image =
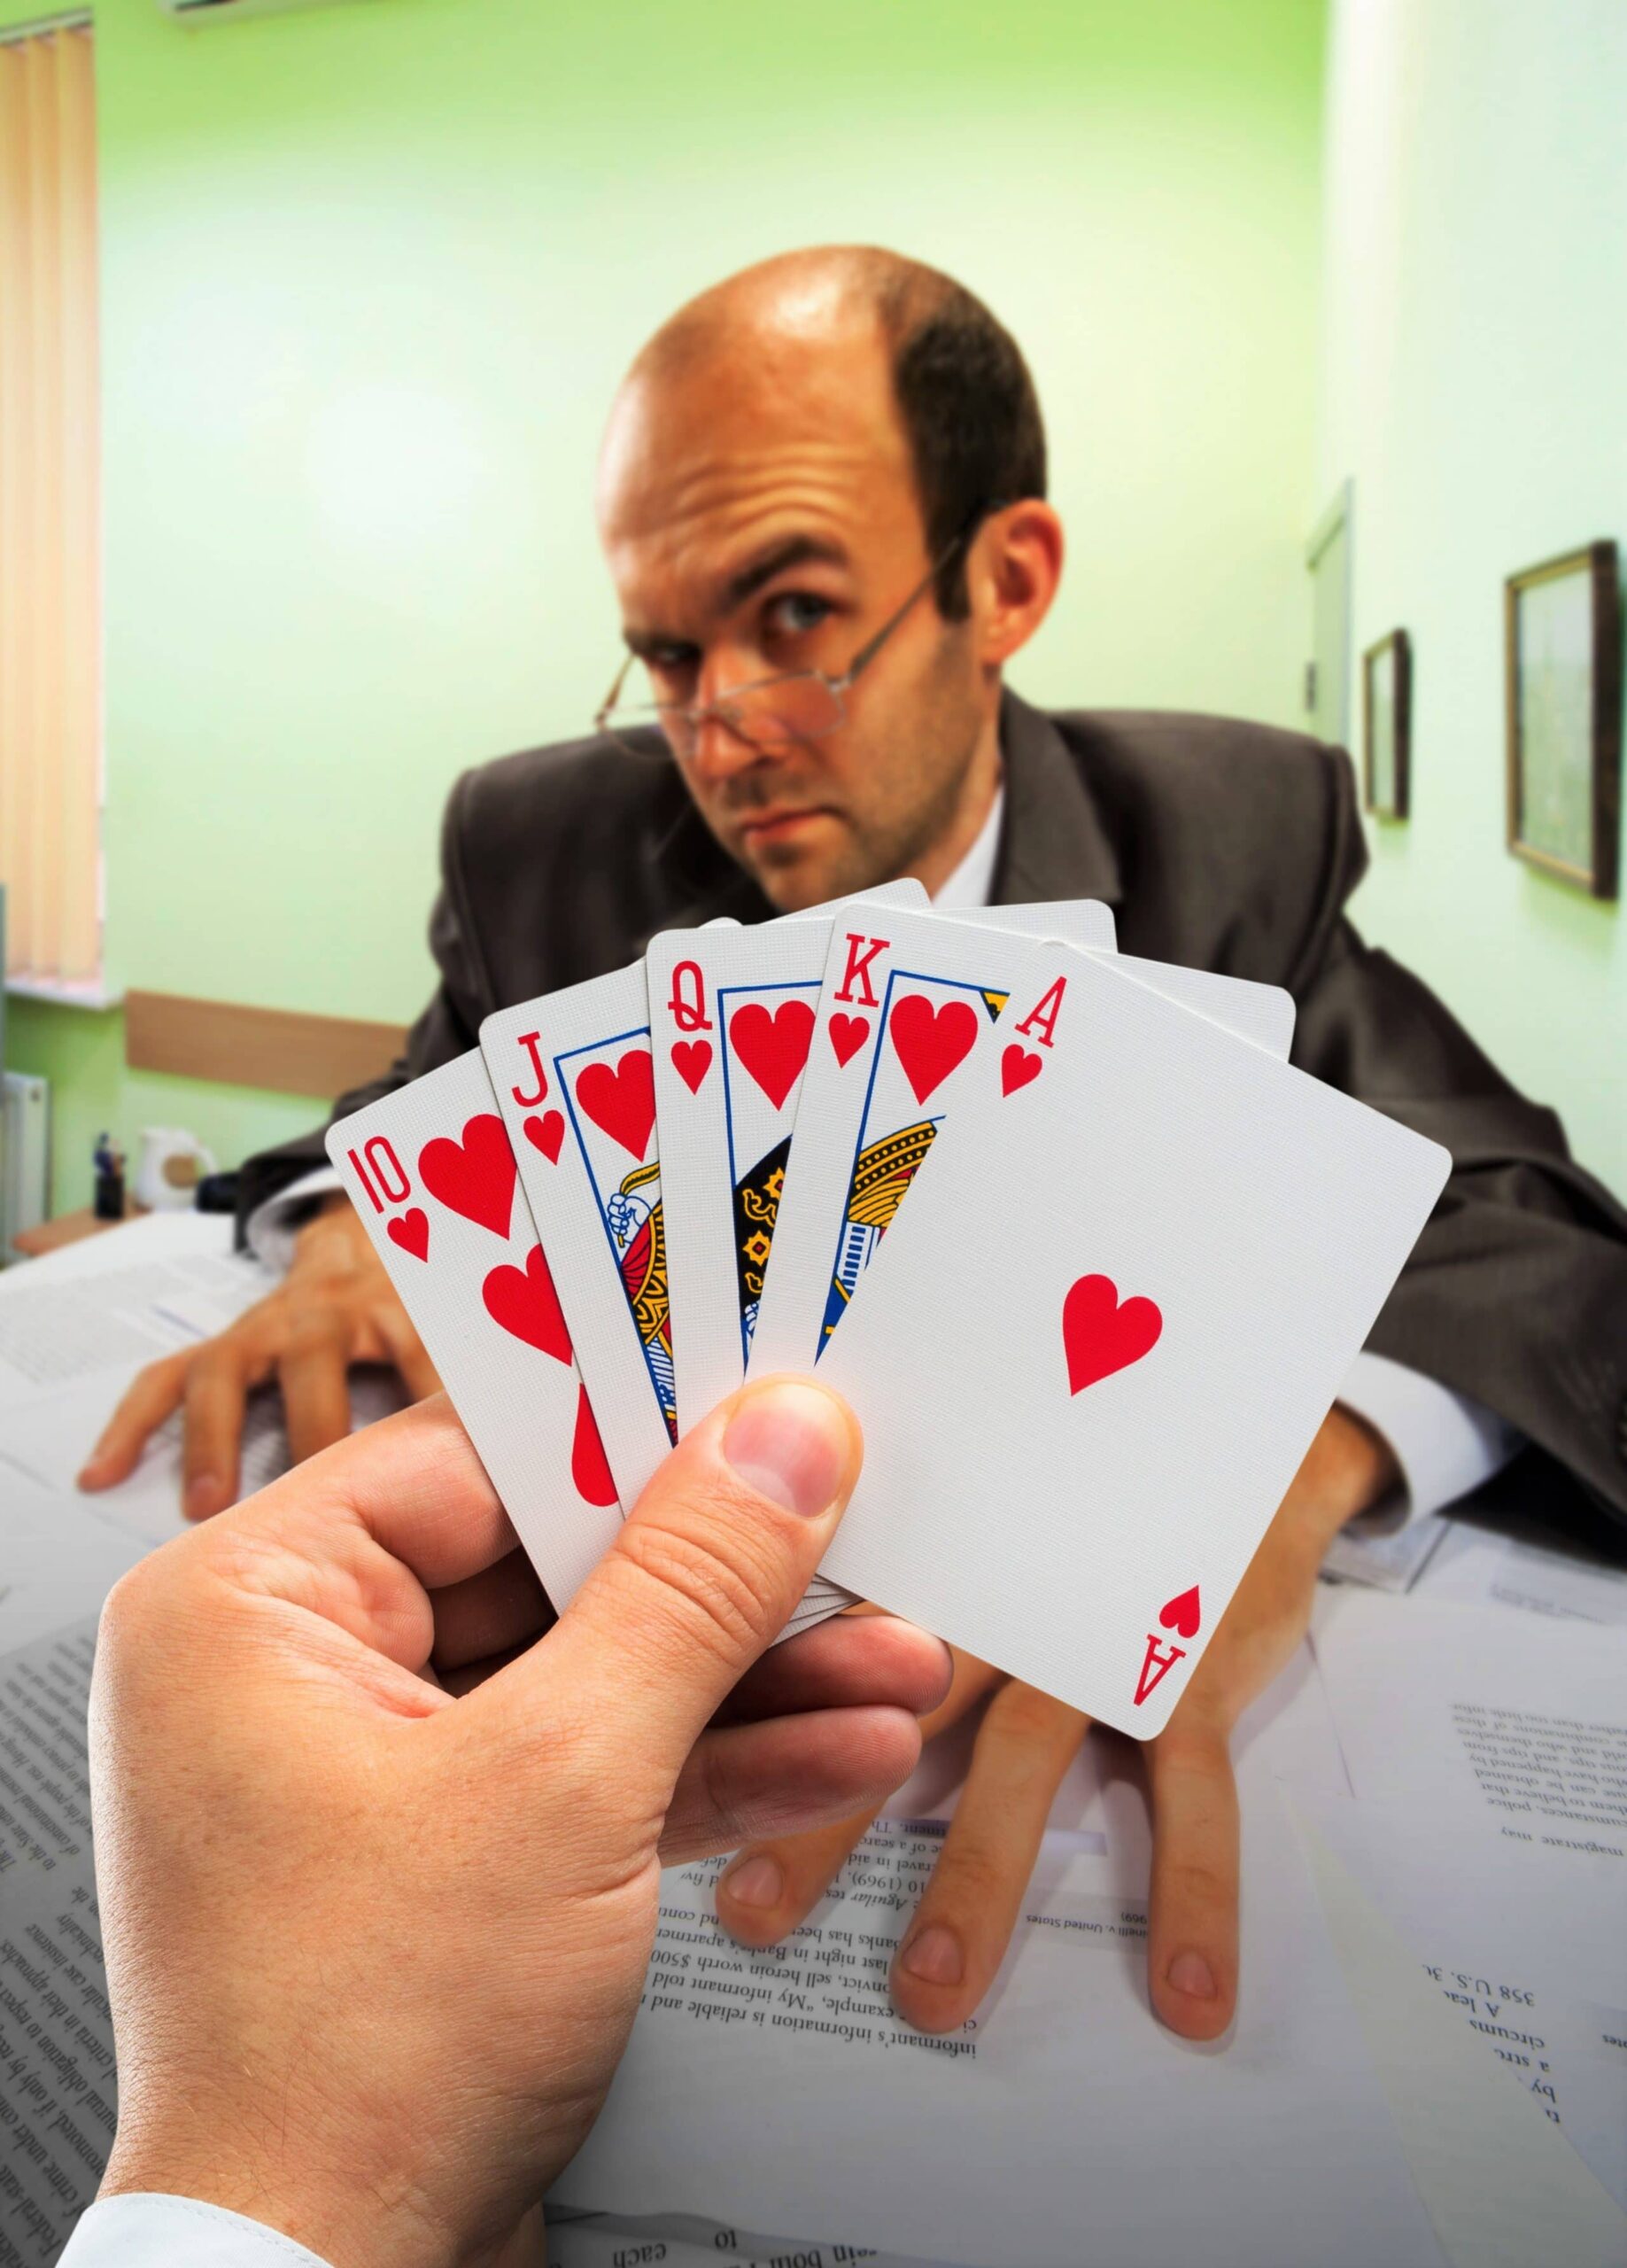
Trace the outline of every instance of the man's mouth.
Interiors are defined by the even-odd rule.
[[[788,842],[802,829],[816,820],[829,815],[822,807],[772,808],[743,814],[736,822],[743,843],[749,848]]]

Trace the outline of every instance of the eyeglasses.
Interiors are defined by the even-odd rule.
[[[676,758],[693,757],[704,723],[712,718],[759,752],[768,753],[832,734],[844,721],[845,697],[903,620],[997,506],[980,509],[883,625],[857,652],[840,676],[817,669],[775,675],[734,687],[710,702],[693,704],[677,703],[624,703],[619,697],[637,656],[627,656],[594,719],[595,726],[636,754],[647,748],[629,736],[659,727]]]

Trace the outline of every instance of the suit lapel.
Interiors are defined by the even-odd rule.
[[[1001,738],[1005,775],[1006,807],[992,894],[995,904],[1024,904],[1089,897],[1114,905],[1123,895],[1118,858],[1077,762],[1050,719],[1008,690],[1002,697]]]

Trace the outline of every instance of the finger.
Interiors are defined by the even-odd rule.
[[[337,1324],[304,1328],[282,1354],[276,1366],[283,1399],[291,1462],[296,1465],[346,1438],[352,1429],[348,1368],[348,1341]]]
[[[403,1309],[394,1303],[379,1310],[373,1319],[379,1337],[414,1402],[425,1400],[443,1390],[440,1378]]]
[[[433,1627],[426,1592],[444,1589],[497,1564],[515,1549],[515,1532],[476,1453],[444,1395],[378,1422],[282,1478],[197,1537],[211,1537],[227,1580],[250,1581],[257,1590],[287,1599],[329,1619],[375,1649],[416,1669],[429,1656]],[[246,1539],[254,1546],[247,1576],[238,1570],[238,1547]]]
[[[1149,1983],[1153,2008],[1166,2024],[1186,2039],[1213,2039],[1228,2027],[1235,2009],[1238,1971],[1239,1821],[1235,1781],[1225,1738],[1216,1732],[1184,1731],[1174,1741],[1167,1733],[1147,1746],[1153,1828],[1153,1850],[1149,1944]]]
[[[432,1659],[438,1673],[452,1673],[531,1641],[553,1624],[554,1617],[541,1584],[524,1553],[516,1550],[491,1567],[432,1595],[435,1635]]]
[[[840,1521],[859,1466],[858,1426],[844,1402],[809,1380],[784,1378],[740,1390],[693,1429],[664,1461],[546,1641],[472,1696],[486,1740],[514,1740],[523,1768],[535,1753],[539,1720],[566,1698],[580,1735],[577,1756],[615,1753],[614,1796],[619,1811],[652,1823],[661,1817],[689,1751],[734,1685],[783,1627]]]
[[[742,1942],[757,1946],[774,1943],[798,1926],[817,1902],[872,1823],[883,1797],[875,1805],[817,1833],[750,1845],[720,1879],[717,1891],[717,1913],[724,1927]],[[921,1721],[922,1738],[929,1738],[957,1723],[999,1681],[999,1673],[974,1658],[956,1651],[950,1691]],[[851,1627],[864,1628],[862,1619]]]
[[[187,1371],[195,1353],[189,1348],[149,1365],[140,1372],[121,1398],[78,1476],[78,1486],[84,1490],[100,1490],[121,1482],[134,1470],[149,1437],[180,1408],[185,1392]]]
[[[891,1980],[893,2002],[908,2022],[927,2032],[943,2032],[960,2025],[981,2000],[1000,1966],[1018,1918],[1056,1790],[1089,1724],[1081,1713],[1020,1682],[1010,1682],[995,1693],[977,1735],[968,1776],[930,1882],[895,1957]]]
[[[751,1669],[725,1703],[719,1718],[725,1723],[753,1721],[808,1710],[834,1708],[867,1700],[906,1708],[918,1717],[936,1707],[946,1697],[953,1667],[949,1651],[939,1640],[893,1617],[836,1617],[771,1651]]]
[[[802,1922],[823,1895],[872,1824],[886,1798],[884,1794],[843,1819],[787,1837],[751,1843],[719,1880],[716,1893],[717,1919],[732,1938],[749,1946],[766,1946],[779,1941]]]
[[[198,1350],[186,1374],[182,1452],[182,1509],[189,1520],[202,1521],[226,1509],[237,1499],[240,1478],[240,1448],[245,1401],[249,1390],[270,1374],[270,1352],[247,1334],[229,1332]]]
[[[736,1848],[747,1837],[795,1834],[844,1820],[861,1807],[871,1813],[914,1767],[921,1747],[918,1718],[907,1708],[861,1706],[832,1709],[714,1730],[702,1736],[679,1775],[661,1837],[661,1860],[667,1866]]]

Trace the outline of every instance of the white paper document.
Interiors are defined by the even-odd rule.
[[[118,1579],[145,1555],[147,1542],[89,1509],[91,1499],[66,1497],[0,1464],[0,1652],[25,1644],[67,1622],[95,1612]]]
[[[1077,2268],[1081,2257],[1135,2268],[1191,2260],[1213,2268],[1315,2268],[1315,2263],[1437,2263],[1442,2259],[1367,2062],[1352,2048],[1350,2008],[1288,1825],[1268,1804],[1252,1817],[1245,1852],[1243,2003],[1235,2035],[1223,2047],[1192,2047],[1160,2028],[1146,2004],[1144,1872],[1104,1838],[1049,1837],[1008,1961],[989,1999],[961,2031],[938,2040],[911,2031],[892,2014],[886,1992],[890,1953],[937,1856],[934,1838],[872,1829],[827,1902],[780,1948],[748,1953],[721,1935],[712,1913],[715,1864],[664,1875],[662,1927],[632,2042],[598,2128],[555,2188],[557,2202],[624,2214],[691,2212],[759,2228],[992,2268]]]
[[[668,2214],[640,2217],[597,2213],[585,2215],[557,2207],[548,2211],[547,2268],[644,2268],[644,2264],[659,2264],[659,2268],[848,2268],[848,2264],[862,2264],[862,2268],[937,2268],[937,2264],[840,2240],[802,2240],[750,2232],[694,2215]]]
[[[1627,1635],[1580,1623],[1337,1588],[1319,1593],[1312,1627],[1316,1656],[1356,1798],[1404,1802],[1431,1820],[1453,1814],[1494,1826],[1504,1837],[1587,1858],[1600,1852],[1621,1862],[1627,1896]]]
[[[1409,1945],[1417,1968],[1486,2059],[1541,2120],[1561,2130],[1618,2205],[1627,2210],[1627,1887],[1619,1861],[1513,1845],[1488,1826],[1423,1818],[1414,1806],[1295,1796],[1295,1802],[1368,1897]]]
[[[0,1441],[9,1412],[48,1391],[97,1376],[129,1375],[144,1364],[221,1331],[277,1280],[254,1261],[230,1254],[231,1223],[226,1216],[179,1214],[150,1217],[12,1269],[0,1277]]]
[[[1617,2268],[1627,2254],[1627,2218],[1558,2130],[1513,2087],[1493,2061],[1474,2052],[1472,2039],[1430,1977],[1419,1974],[1407,1943],[1302,1812],[1298,1820],[1303,1843],[1355,2009],[1353,2034],[1365,2043],[1391,2102],[1404,2149],[1442,2247],[1456,2268]]]
[[[93,1622],[63,1631],[0,1658],[0,2261],[53,2262],[99,2183],[116,2124],[112,2037],[92,1866],[85,1714],[94,1645]]]
[[[1419,1580],[1419,1595],[1431,1599],[1515,1609],[1526,1612],[1627,1628],[1627,1564],[1613,1564],[1577,1550],[1560,1550],[1543,1539],[1536,1523],[1510,1534],[1463,1520],[1448,1520],[1439,1550],[1432,1554]]]

